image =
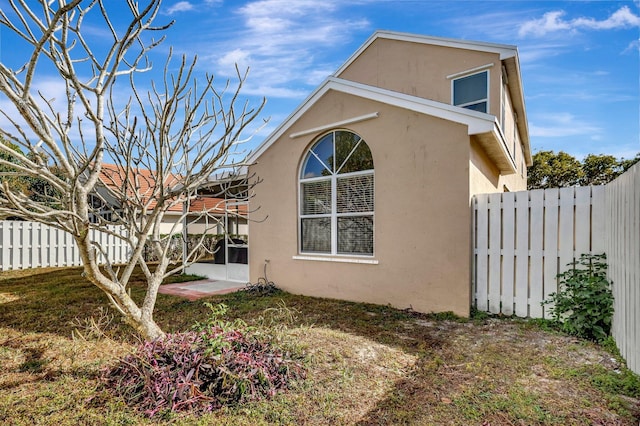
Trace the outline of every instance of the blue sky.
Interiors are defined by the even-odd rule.
[[[271,121],[255,135],[250,147],[258,144],[294,110],[302,100],[333,72],[377,29],[516,45],[519,49],[532,151],[546,150],[565,151],[579,158],[589,153],[602,153],[629,158],[640,152],[640,1],[435,1],[401,0],[271,0],[245,1],[203,0],[173,1],[165,0],[158,23],[176,20],[158,54],[173,46],[175,53],[198,54],[200,71],[214,73],[221,81],[234,76],[234,66],[250,67],[250,75],[243,92],[253,103],[263,96],[268,100],[262,116]],[[1,57],[4,62],[11,54],[10,41],[3,32]],[[156,59],[156,65],[159,71],[163,63]]]

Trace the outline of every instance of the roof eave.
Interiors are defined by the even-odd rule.
[[[499,170],[502,175],[509,175],[517,173],[517,166],[514,160],[511,156],[507,147],[506,140],[500,131],[497,122],[495,125],[490,131],[476,133],[471,136],[483,149],[487,155],[493,162]]]
[[[519,118],[516,123],[521,139],[522,144],[524,151],[525,162],[528,168],[533,164],[531,152],[527,117],[524,96],[524,90],[522,83],[518,54],[503,61],[507,72],[507,77],[510,81],[514,79],[518,83],[509,85],[515,111]]]

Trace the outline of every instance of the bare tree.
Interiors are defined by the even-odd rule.
[[[162,32],[171,25],[153,26],[162,0],[151,0],[143,7],[133,0],[111,4],[101,0],[41,0],[36,7],[33,1],[9,0],[10,9],[0,12],[0,25],[18,35],[29,47],[29,59],[21,66],[14,69],[0,62],[0,93],[15,107],[15,111],[0,111],[11,125],[0,131],[0,152],[11,156],[10,162],[0,155],[3,176],[23,176],[42,179],[51,189],[48,202],[34,199],[4,180],[0,198],[0,215],[10,215],[47,224],[70,233],[77,243],[87,279],[105,292],[112,303],[141,335],[151,340],[164,334],[152,317],[158,290],[163,279],[181,269],[182,265],[171,265],[167,255],[169,238],[160,235],[160,225],[166,212],[173,207],[192,201],[200,187],[216,172],[232,173],[245,165],[237,147],[248,124],[258,115],[265,101],[252,110],[245,101],[238,107],[240,90],[247,74],[238,73],[238,87],[216,89],[212,75],[196,80],[196,59],[189,61],[182,56],[174,75],[170,73],[171,54],[167,55],[163,80],[142,91],[134,81],[137,75],[151,68],[150,54],[164,39]],[[130,250],[126,264],[118,266],[111,264],[107,250],[91,237],[96,229],[126,241]],[[58,80],[64,87],[64,100],[52,99],[52,95],[36,89],[40,63],[56,71]],[[94,26],[98,20],[109,35],[107,47],[92,45],[81,26],[89,18]],[[138,304],[130,297],[129,284],[136,265],[142,269],[147,282],[144,300]],[[109,17],[109,7],[117,7],[120,17],[125,4],[131,19],[123,26]],[[158,263],[147,263],[142,255],[145,245],[152,247]],[[197,244],[186,257],[187,262],[193,261],[198,250]],[[117,164],[107,171],[102,164],[106,159]],[[199,214],[212,219],[212,209],[203,209]],[[105,206],[111,210],[109,216],[103,215]]]

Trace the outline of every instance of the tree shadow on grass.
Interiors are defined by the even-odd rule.
[[[0,304],[0,324],[26,333],[33,332],[54,333],[69,338],[74,328],[72,324],[74,318],[92,315],[98,306],[104,306],[107,302],[106,296],[82,276],[82,268],[59,268],[41,273],[25,274],[11,278],[7,278],[0,275],[0,293],[8,295],[7,300]]]
[[[100,314],[99,308],[106,308],[113,317],[111,337],[130,339],[134,332],[122,319],[121,315],[113,309],[105,293],[83,277],[83,267],[70,267],[15,271],[0,273],[0,324],[25,333],[31,332],[52,333],[69,338],[78,327],[77,323]],[[159,294],[157,301],[155,314],[161,319],[166,330],[173,331],[189,329],[196,319],[201,321],[208,311],[200,302],[191,302],[181,298]],[[137,267],[133,273],[128,287],[132,294],[132,298],[138,303],[143,300],[146,287],[145,277]],[[185,312],[184,316],[173,316],[177,312]]]

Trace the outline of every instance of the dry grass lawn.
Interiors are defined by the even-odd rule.
[[[266,401],[231,407],[200,417],[182,414],[165,414],[148,419],[101,388],[100,372],[131,350],[137,339],[106,307],[106,298],[81,277],[79,268],[20,271],[0,274],[0,424],[21,425],[134,425],[159,424],[210,425],[258,425],[263,424],[310,425],[638,425],[640,417],[640,380],[626,369],[619,358],[597,345],[547,330],[539,322],[485,318],[466,321],[446,315],[427,316],[378,306],[312,298],[282,293],[261,297],[240,293],[205,299],[228,304],[230,319],[240,317],[250,324],[274,324],[273,335],[304,352],[308,378],[294,385],[294,389]],[[174,296],[158,295],[157,318],[166,331],[188,330],[194,322],[204,320],[209,310],[200,301],[190,302]]]

